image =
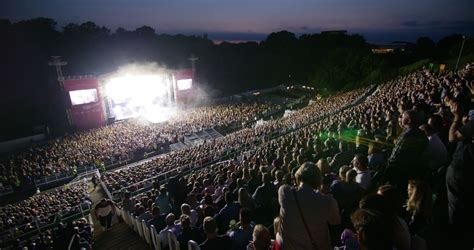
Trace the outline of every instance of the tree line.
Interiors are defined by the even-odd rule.
[[[462,40],[462,35],[452,35],[435,42],[427,37],[421,37],[407,49],[384,55],[373,54],[371,50],[373,46],[366,41],[363,36],[356,34],[332,33],[305,34],[298,36],[286,30],[269,34],[262,42],[224,43],[216,44],[205,34],[200,36],[159,34],[151,27],[143,26],[130,31],[120,27],[114,31],[91,22],[86,22],[79,24],[71,23],[59,28],[54,19],[46,18],[37,18],[15,22],[0,18],[0,53],[5,61],[0,68],[2,83],[0,87],[0,116],[5,118],[0,126],[0,140],[31,133],[31,126],[42,124],[53,126],[65,122],[60,115],[62,103],[54,69],[48,65],[51,55],[60,55],[69,63],[64,69],[65,75],[97,75],[112,72],[122,65],[134,62],[155,62],[170,69],[190,68],[189,56],[193,54],[200,58],[196,64],[197,80],[224,95],[279,85],[300,83],[331,91],[339,91],[381,81],[392,76],[393,70],[426,58],[433,58],[441,61],[457,56]],[[474,52],[471,40],[465,46],[466,53]]]

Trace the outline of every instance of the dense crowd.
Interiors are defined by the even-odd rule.
[[[354,93],[321,100],[325,107],[311,106],[286,118],[266,123],[254,129],[234,133],[245,143],[244,136],[254,133],[264,138],[258,146],[247,148],[239,156],[185,176],[177,174],[164,185],[154,184],[152,190],[131,198],[126,190],[122,204],[123,209],[152,225],[164,236],[166,231],[172,230],[183,248],[189,239],[198,242],[202,249],[331,249],[333,245],[343,249],[472,249],[472,205],[473,184],[470,180],[474,164],[474,119],[473,98],[474,94],[473,67],[469,65],[460,72],[437,76],[425,70],[408,75],[382,85],[362,103],[342,110],[340,104],[348,105]],[[105,180],[116,190],[132,183],[124,180],[135,169],[130,169],[107,176]],[[195,149],[192,160],[180,162],[186,164],[216,152],[213,147],[203,144],[202,153]],[[305,124],[310,121],[315,123],[270,140],[268,135]],[[154,176],[160,172],[149,173],[146,169],[154,169],[153,163],[136,176]],[[230,144],[213,144],[219,149]],[[171,170],[177,165],[165,163]],[[189,157],[186,150],[182,156]]]
[[[245,128],[222,138],[219,138],[204,142],[202,145],[169,153],[150,162],[141,165],[109,172],[104,174],[104,180],[109,189],[113,192],[132,185],[128,190],[134,191],[153,181],[143,182],[135,185],[135,183],[157,176],[161,173],[172,171],[179,172],[181,167],[198,166],[229,156],[233,152],[237,152],[254,146],[263,140],[267,140],[273,136],[284,133],[288,131],[311,123],[324,115],[337,111],[351,103],[358,97],[367,91],[367,88],[342,94],[335,97],[331,97],[318,100],[304,108],[295,112],[289,116],[281,119],[271,120],[255,128]]]
[[[10,204],[0,208],[0,225],[1,239],[9,239],[37,229],[44,226],[60,220],[74,214],[81,213],[81,208],[84,211],[90,208],[91,202],[88,191],[88,184],[82,182],[77,184],[56,189],[52,191],[40,193],[22,201],[14,204]]]
[[[49,141],[40,145],[36,145],[17,153],[6,156],[0,163],[0,182],[1,186],[12,184],[19,186],[23,182],[30,183],[36,178],[64,173],[72,174],[77,167],[96,165],[103,163],[109,163],[123,159],[128,159],[135,153],[142,153],[157,150],[163,151],[169,143],[175,142],[185,135],[205,129],[218,126],[225,127],[237,124],[241,125],[247,123],[264,114],[278,108],[267,103],[244,102],[240,104],[223,104],[212,106],[204,106],[181,111],[174,117],[165,123],[149,124],[136,120],[121,122],[84,132],[79,132]]]

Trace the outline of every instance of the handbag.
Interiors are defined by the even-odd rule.
[[[311,233],[305,219],[301,209],[299,201],[297,197],[296,189],[292,189],[295,199],[297,207],[304,225],[305,227],[305,229],[310,239],[314,250],[318,250],[319,249],[311,234]]]

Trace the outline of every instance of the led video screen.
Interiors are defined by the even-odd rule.
[[[192,85],[192,79],[180,79],[182,80],[177,80],[177,89],[180,90],[184,90],[191,89]]]
[[[70,100],[72,105],[79,105],[97,102],[98,100],[97,89],[82,89],[84,90],[79,90],[69,91]]]

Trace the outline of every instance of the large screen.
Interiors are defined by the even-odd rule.
[[[84,104],[97,102],[98,100],[97,89],[82,89],[84,90],[79,90],[69,91],[69,93],[72,105],[79,105]]]
[[[192,85],[192,79],[180,79],[182,80],[177,80],[177,86],[178,90],[184,90],[191,89]]]

